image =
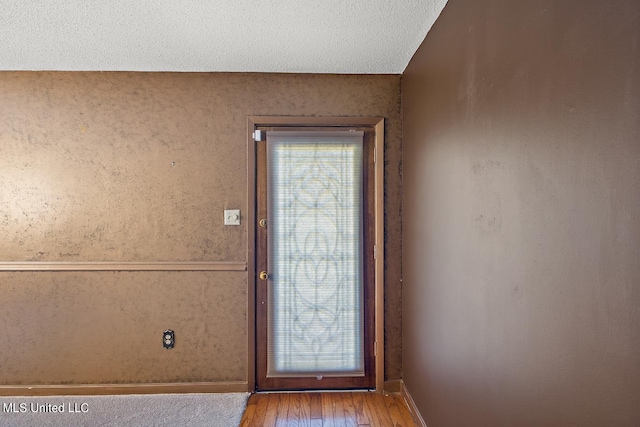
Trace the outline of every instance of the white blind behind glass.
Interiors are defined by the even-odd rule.
[[[341,376],[364,376],[363,335],[362,222],[363,190],[362,153],[363,132],[267,132],[268,232],[268,344],[267,377]]]

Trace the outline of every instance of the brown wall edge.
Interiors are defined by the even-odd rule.
[[[246,262],[0,262],[0,271],[246,271]]]
[[[403,380],[400,380],[400,392],[404,399],[408,407],[413,419],[417,426],[422,427],[427,427],[427,426],[414,401],[405,384]]]
[[[204,382],[182,383],[160,383],[138,384],[100,384],[54,385],[0,385],[0,396],[43,396],[66,395],[112,395],[190,393],[218,393],[249,392],[247,382]]]
[[[393,393],[400,393],[401,391],[402,386],[401,384],[401,380],[388,380],[384,382],[384,386],[383,390],[384,392]]]

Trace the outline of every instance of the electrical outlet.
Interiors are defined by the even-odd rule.
[[[163,345],[165,349],[170,349],[174,347],[175,343],[175,334],[173,330],[165,330],[163,333]]]

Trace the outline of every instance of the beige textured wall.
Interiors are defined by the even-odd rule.
[[[636,1],[565,0],[527,1],[496,0],[450,0],[403,75],[403,377],[428,426],[640,426],[640,3]]]
[[[0,352],[2,384],[55,384],[244,381],[247,372],[243,362],[246,352],[246,272],[123,272],[47,273],[27,272],[22,273],[2,273],[3,303],[2,320],[5,344]],[[169,351],[162,348],[162,331],[168,328],[176,331],[176,347]]]
[[[100,73],[52,73],[6,72],[0,76],[0,261],[211,261],[246,262],[247,224],[227,228],[221,223],[224,208],[247,209],[246,126],[248,115],[379,116],[386,117],[386,213],[387,349],[386,378],[395,379],[400,377],[400,76],[365,76],[242,74]],[[245,272],[0,272],[3,339],[11,345],[0,346],[0,384],[193,382],[198,381],[247,381],[247,278]],[[161,332],[168,327],[176,331],[176,348],[168,352],[161,347]]]

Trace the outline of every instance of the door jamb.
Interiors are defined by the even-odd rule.
[[[317,126],[354,127],[369,126],[374,128],[375,136],[374,151],[374,163],[375,248],[374,269],[375,273],[374,288],[375,297],[374,334],[375,379],[376,391],[382,391],[384,387],[384,198],[384,118],[378,117],[310,117],[288,116],[249,116],[247,122],[247,230],[247,375],[247,391],[254,391],[256,386],[256,296],[255,292],[256,276],[255,248],[256,164],[255,142],[252,134],[258,126]]]

